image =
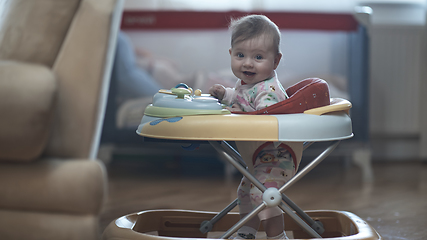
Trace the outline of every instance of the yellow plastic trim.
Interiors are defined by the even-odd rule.
[[[227,115],[211,115],[183,116],[181,120],[174,122],[162,121],[156,124],[146,123],[141,129],[140,135],[147,137],[178,140],[221,140],[244,141],[253,141],[253,139],[257,139],[259,141],[278,141],[278,122],[276,117],[267,115],[247,115],[229,114]]]
[[[332,112],[345,111],[348,115],[349,113],[349,111],[352,106],[352,104],[347,100],[340,98],[331,98],[330,103],[330,105],[325,106],[317,108],[311,109],[304,111],[304,114],[321,115]]]

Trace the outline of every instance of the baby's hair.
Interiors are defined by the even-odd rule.
[[[238,19],[232,19],[229,28],[232,32],[231,37],[231,47],[233,47],[236,43],[254,38],[265,34],[272,37],[273,41],[273,46],[278,53],[280,53],[280,31],[276,24],[264,15],[248,15]]]

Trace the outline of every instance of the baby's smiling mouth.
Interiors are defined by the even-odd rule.
[[[247,76],[252,76],[256,74],[254,72],[244,71],[243,74],[245,74]]]

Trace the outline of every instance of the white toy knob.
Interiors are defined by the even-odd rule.
[[[267,207],[274,207],[279,205],[282,199],[282,198],[281,194],[277,188],[271,187],[272,188],[268,188],[263,194],[263,200],[267,205]]]

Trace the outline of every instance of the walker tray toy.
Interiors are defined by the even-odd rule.
[[[124,216],[112,222],[104,232],[103,239],[146,239],[211,238],[227,239],[231,237],[239,228],[265,208],[277,206],[283,210],[285,219],[285,230],[289,237],[296,239],[316,238],[335,239],[381,239],[380,235],[364,221],[352,213],[341,211],[303,211],[284,194],[285,190],[295,183],[315,167],[333,151],[340,141],[353,137],[349,111],[352,103],[344,99],[330,99],[327,83],[320,79],[312,78],[301,81],[285,90],[290,98],[259,111],[250,113],[232,113],[224,108],[215,98],[200,93],[182,84],[171,90],[162,90],[154,96],[152,104],[147,107],[137,131],[139,135],[150,138],[177,140],[207,141],[217,150],[220,155],[230,163],[263,192],[263,202],[243,219],[239,219],[239,214],[230,212],[238,204],[238,198],[219,213],[188,211],[190,210],[151,210]],[[302,145],[301,152],[315,142],[322,141],[331,141],[329,146],[303,169],[299,170],[295,176],[279,189],[266,187],[249,172],[241,156],[227,141],[242,143],[250,141],[285,142]]]

